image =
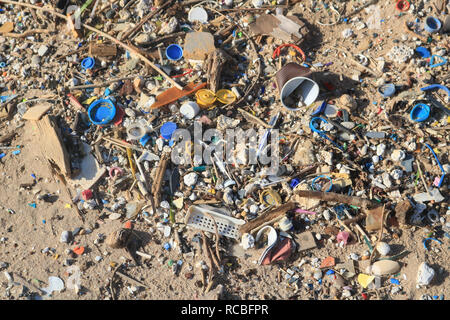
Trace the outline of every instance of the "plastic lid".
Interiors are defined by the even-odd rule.
[[[189,11],[188,15],[188,19],[191,23],[192,22],[198,21],[202,23],[207,23],[208,19],[208,16],[206,10],[201,7],[194,7]]]
[[[81,63],[82,68],[87,69],[92,69],[94,67],[95,63],[95,59],[91,57],[86,57],[88,58],[83,59]]]
[[[217,98],[221,103],[228,104],[233,103],[237,98],[235,94],[230,90],[224,89],[219,89],[216,94]]]
[[[202,106],[209,106],[213,104],[216,100],[216,95],[211,90],[205,89],[201,89],[197,91],[195,95],[197,99],[197,103]]]
[[[166,122],[166,123],[162,125],[160,129],[160,133],[163,138],[167,140],[170,140],[174,131],[177,129],[177,124],[173,122]]]
[[[88,114],[89,118],[94,124],[98,125],[102,125],[107,124],[113,120],[116,114],[116,108],[110,99],[101,99],[95,101],[89,106],[88,110]]]
[[[411,120],[418,122],[425,121],[429,116],[430,112],[430,108],[428,105],[421,103],[419,103],[414,106],[410,113],[410,116]]]
[[[182,47],[177,44],[172,44],[167,47],[165,52],[166,56],[169,60],[175,61],[181,59],[183,55],[183,51]]]

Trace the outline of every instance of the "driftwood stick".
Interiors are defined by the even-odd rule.
[[[178,32],[164,36],[158,38],[152,41],[143,43],[138,46],[141,47],[145,48],[149,47],[153,47],[160,43],[165,41],[169,39],[181,37],[187,33],[183,31],[180,32]]]
[[[202,231],[203,250],[206,252],[208,259],[218,268],[216,269],[220,269],[220,266],[218,262],[216,256],[215,258],[214,253],[212,250],[207,237],[206,238],[206,234]]]
[[[99,84],[82,85],[71,87],[69,87],[69,90],[85,89],[92,88],[106,87],[112,83],[121,81],[126,80],[128,80],[136,78],[136,76],[127,76],[129,77],[124,77],[120,78],[112,79]]]
[[[219,247],[219,238],[220,236],[218,232],[217,224],[214,218],[209,213],[205,212],[203,213],[213,220],[214,224],[216,239],[216,244],[215,242],[216,248],[216,252],[215,252],[217,256],[218,262],[219,265],[221,260],[220,256]]]
[[[26,37],[31,35],[35,33],[49,33],[54,32],[53,30],[39,29],[34,29],[32,30],[28,30],[20,34],[18,33],[5,33],[2,35],[6,37],[21,38]]]
[[[287,203],[282,205],[272,210],[268,211],[257,218],[250,221],[240,227],[240,230],[241,234],[246,233],[256,228],[262,224],[268,221],[270,221],[284,214],[288,211],[294,209],[297,205],[293,202],[289,202]]]
[[[149,288],[148,286],[141,282],[129,276],[118,271],[116,271],[116,275],[117,274],[126,279],[132,283],[136,285],[146,287],[144,288]]]
[[[112,297],[112,300],[116,300],[116,298],[113,283],[114,285],[114,278],[116,274],[116,273],[119,269],[121,267],[120,263],[114,270],[111,278],[110,285],[110,289]]]
[[[150,13],[146,16],[142,18],[140,22],[134,27],[123,35],[121,39],[122,40],[126,40],[131,34],[131,36],[135,34],[142,26],[154,16],[160,12],[166,7],[171,5],[172,1],[168,1],[156,10]]]
[[[220,49],[216,49],[213,53],[208,56],[205,62],[205,69],[207,70],[206,75],[210,90],[215,92],[219,89],[220,85],[220,80],[222,69],[227,62],[231,60],[230,56],[224,51]]]
[[[294,192],[301,197],[304,197],[318,199],[325,201],[341,203],[357,206],[365,208],[370,207],[374,207],[377,203],[368,199],[352,196],[348,196],[341,194],[330,192],[313,191],[305,190],[299,190]]]
[[[210,249],[207,243],[207,238],[204,232],[202,230],[202,237],[203,251],[205,251],[208,258],[209,271],[208,282],[208,286],[205,288],[204,286],[204,290],[208,289],[209,290],[211,286],[211,281],[212,283],[214,269],[213,268],[213,260],[212,258]]]
[[[252,121],[260,125],[265,127],[266,128],[270,129],[273,127],[271,126],[262,120],[248,112],[241,108],[238,108],[238,112],[239,110],[246,118],[247,116],[247,120]]]
[[[154,200],[155,207],[158,207],[160,203],[161,197],[161,189],[165,171],[166,171],[167,166],[170,159],[170,153],[164,153],[159,163],[157,171],[155,176],[153,185],[152,186],[152,193]]]

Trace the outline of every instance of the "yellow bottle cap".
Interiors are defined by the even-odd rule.
[[[196,96],[198,105],[203,108],[206,108],[213,104],[216,100],[216,98],[215,94],[211,90],[205,89],[201,89],[197,91],[195,95]]]
[[[230,90],[226,89],[221,89],[216,93],[217,99],[217,100],[221,102],[221,103],[228,104],[233,103],[237,98],[235,94]]]

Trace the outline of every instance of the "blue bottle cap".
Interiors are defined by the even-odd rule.
[[[415,51],[418,53],[421,58],[427,58],[431,56],[431,55],[430,51],[426,48],[421,46],[422,47],[417,47]]]
[[[410,113],[410,116],[411,120],[418,122],[420,122],[424,121],[429,118],[430,112],[430,108],[428,105],[421,103],[419,103],[414,106]]]
[[[145,134],[141,139],[140,137],[139,143],[143,146],[145,147],[146,143],[147,144],[151,137],[147,134]]]
[[[166,56],[169,60],[175,61],[181,59],[183,55],[183,51],[182,47],[177,44],[172,44],[167,47],[165,52]]]
[[[81,63],[82,68],[87,70],[88,69],[92,69],[94,67],[95,63],[95,62],[94,58],[90,57],[86,57],[88,58],[83,59]]]
[[[111,122],[114,118],[116,114],[116,108],[110,99],[100,99],[95,101],[89,106],[88,111],[88,116],[92,123],[99,125],[105,125]]]
[[[160,131],[160,133],[163,139],[170,140],[174,131],[177,129],[177,124],[173,122],[166,122],[165,124],[161,126]]]

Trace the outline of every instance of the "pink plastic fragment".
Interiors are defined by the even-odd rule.
[[[317,213],[315,212],[309,211],[301,209],[296,209],[295,212],[298,213],[304,213],[312,215],[314,215]]]
[[[348,241],[350,234],[346,231],[342,231],[338,233],[337,238],[336,238],[339,243],[342,242],[343,242],[345,246],[346,245]]]
[[[434,182],[433,181],[434,186],[438,187],[440,182],[440,177],[435,177]]]

